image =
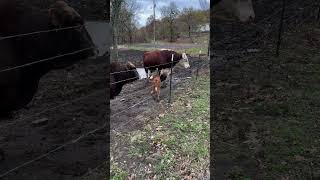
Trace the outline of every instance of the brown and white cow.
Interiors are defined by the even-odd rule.
[[[115,96],[119,95],[121,91],[123,86],[128,83],[135,81],[139,79],[139,75],[136,69],[135,65],[130,62],[127,62],[127,64],[121,64],[117,62],[112,62],[110,66],[110,99],[114,99],[116,97]]]
[[[185,68],[190,68],[190,66],[188,58],[185,52],[181,54],[176,52],[172,50],[155,50],[157,51],[153,51],[144,53],[143,58],[143,64],[148,78],[150,77],[150,73],[151,73],[157,69],[158,69],[159,74],[159,76],[162,69],[170,68],[171,66],[171,62],[172,56],[173,54],[173,60],[172,65],[175,66],[176,64],[180,64]]]

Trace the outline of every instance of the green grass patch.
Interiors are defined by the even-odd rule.
[[[111,164],[111,180],[123,180],[128,178],[128,173],[120,168],[114,164]]]
[[[148,129],[146,135],[141,138],[139,143],[133,143],[130,151],[131,153],[130,157],[133,158],[148,159],[149,156],[154,161],[146,163],[146,165],[151,164],[151,174],[145,174],[144,178],[148,176],[152,177],[155,175],[161,179],[169,178],[180,179],[186,175],[180,173],[180,167],[184,164],[189,168],[191,172],[203,175],[203,167],[209,168],[209,108],[210,110],[209,100],[210,82],[209,75],[206,75],[196,82],[193,78],[184,86],[192,88],[185,88],[186,92],[182,92],[184,98],[179,98],[181,91],[174,92],[176,95],[172,107],[170,107],[163,117],[152,119],[148,123],[151,127],[145,128],[143,129]],[[149,142],[158,142],[156,147]],[[152,154],[157,154],[156,156],[152,156]],[[142,153],[144,152],[151,152],[149,153]]]

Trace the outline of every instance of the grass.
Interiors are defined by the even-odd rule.
[[[111,174],[111,180],[122,180],[127,179],[128,175],[128,173],[120,168],[114,164],[112,164],[111,167],[111,172],[114,174]]]
[[[115,167],[112,171],[112,179],[133,175],[139,179],[143,179],[155,177],[158,179],[181,179],[187,176],[199,178],[204,175],[204,172],[209,170],[209,94],[210,80],[208,74],[202,74],[198,80],[192,79],[183,85],[184,91],[175,91],[175,97],[171,106],[159,114],[146,114],[147,122],[143,129],[144,130],[127,133],[125,138],[121,138],[126,147],[130,147],[128,154],[124,154],[121,159],[127,159],[126,165],[122,165],[122,171]],[[137,168],[128,168],[134,164]],[[159,109],[154,109],[154,112],[159,112]],[[114,160],[112,164],[117,163]]]
[[[218,129],[220,129],[218,139],[233,146],[219,146],[223,144],[217,143],[216,145],[220,153],[216,154],[217,158],[217,164],[222,164],[225,157],[235,157],[231,165],[227,167],[216,167],[217,171],[226,171],[230,179],[252,178],[255,179],[315,179],[320,178],[320,145],[319,140],[320,134],[319,127],[320,103],[319,99],[320,85],[318,84],[320,75],[320,54],[317,47],[309,44],[300,44],[292,43],[293,38],[295,42],[299,41],[301,31],[285,38],[279,59],[270,54],[266,62],[258,57],[249,58],[241,63],[240,67],[232,67],[228,73],[229,77],[219,83],[226,84],[241,84],[235,88],[230,88],[227,86],[219,86],[215,92],[225,101],[218,105],[223,108],[218,114],[219,121]],[[244,160],[235,160],[240,158],[240,154],[245,154],[247,158]],[[249,93],[243,93],[248,91],[249,87],[259,87],[255,90],[253,90]],[[267,68],[271,61],[275,62],[268,70]],[[314,34],[315,37],[320,37],[320,34]],[[266,76],[271,81],[266,82]],[[221,75],[215,79],[222,79]]]

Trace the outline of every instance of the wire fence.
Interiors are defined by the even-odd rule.
[[[108,114],[106,114],[103,120],[104,124],[92,130],[90,130],[74,139],[71,140],[39,156],[23,163],[0,174],[0,179],[1,179],[10,174],[33,163],[49,156],[55,152],[61,150],[65,147],[74,144],[87,137],[101,130],[106,130],[107,124],[107,118]],[[101,89],[103,90],[98,90],[86,95],[68,101],[59,105],[47,108],[44,109],[27,117],[25,117],[18,119],[9,121],[5,123],[1,123],[0,129],[4,129],[17,124],[31,120],[36,117],[49,112],[60,109],[69,105],[83,101],[91,97],[101,95],[106,93],[106,89]],[[29,66],[44,62],[53,61],[59,58],[74,55],[90,50],[97,48],[96,46],[92,46],[85,48],[81,49],[71,52],[63,54],[58,54],[55,56],[50,57],[38,60],[33,60],[28,63],[20,65],[16,65],[12,67],[3,67],[0,69],[0,73],[8,72]],[[42,36],[40,34],[66,31],[81,28],[89,27],[89,25],[85,24],[81,25],[66,27],[57,28],[24,33],[20,34],[15,34],[3,36],[0,36],[0,44],[2,40],[3,41],[14,40],[18,38],[29,37],[33,37],[36,35]],[[107,44],[103,44],[98,48],[107,48],[109,44],[105,43]],[[102,22],[95,22],[90,24],[90,26],[101,23]]]
[[[247,52],[248,48],[252,46],[254,44],[258,42],[262,42],[262,40],[265,40],[269,35],[278,31],[278,34],[280,34],[279,31],[283,31],[281,29],[277,29],[281,24],[281,22],[289,24],[290,20],[297,18],[300,14],[301,16],[301,11],[305,11],[305,9],[310,8],[314,8],[316,3],[312,2],[311,2],[301,8],[295,8],[299,11],[290,16],[285,18],[281,18],[281,13],[280,15],[280,22],[277,27],[277,24],[273,22],[270,28],[265,29],[263,35],[251,41],[240,48],[233,49],[235,48],[233,47],[226,47],[226,44],[230,43],[235,44],[244,44],[238,40],[238,42],[232,42],[232,40],[238,37],[241,37],[242,34],[246,34],[244,36],[249,35],[245,33],[247,33],[251,30],[256,27],[263,27],[258,29],[262,29],[265,25],[269,19],[270,20],[271,20],[275,18],[279,18],[279,12],[280,14],[284,9],[288,9],[293,8],[298,6],[299,7],[299,3],[301,3],[302,2],[298,2],[292,4],[288,6],[287,5],[274,11],[272,14],[264,18],[258,22],[241,31],[236,33],[233,35],[221,40],[212,43],[211,46],[213,47],[217,45],[223,46],[227,48],[222,49],[212,48],[212,50],[234,51],[235,52]],[[312,17],[306,17],[308,18],[304,18],[301,22],[304,23],[306,19],[310,19]],[[279,48],[278,46],[277,49]]]
[[[74,144],[87,137],[97,132],[106,128],[107,124],[106,123],[101,126],[81,135],[77,138],[67,142],[53,149],[48,152],[22,164],[11,169],[1,174],[0,179],[15,171],[31,164],[32,163],[42,159],[59,150],[60,150],[69,145]],[[21,122],[29,120],[41,114],[60,108],[64,107],[71,104],[85,99],[92,96],[100,94],[105,93],[105,90],[101,90],[91,94],[81,97],[59,105],[44,110],[31,116],[26,118],[20,119],[0,125],[0,128],[5,128],[11,125]],[[0,72],[5,72],[10,71],[32,65],[34,64],[52,60],[65,56],[72,55],[94,48],[95,47],[89,47],[84,49],[64,54],[40,60],[30,63],[0,70]],[[79,28],[79,26],[75,27],[70,27],[50,30],[33,32],[29,33],[22,34],[3,37],[0,37],[0,41],[3,40],[25,36],[35,35],[41,33],[46,33],[66,30],[74,28]],[[286,8],[289,8],[285,6],[282,8],[277,10],[269,16],[265,18],[259,22],[253,25],[252,28],[258,27],[260,25],[273,18]],[[116,117],[126,111],[144,103],[150,100],[152,97],[150,96],[129,107],[110,116],[112,118]],[[252,41],[243,48],[242,50],[247,48],[257,42],[261,41],[274,31],[274,28],[262,36]],[[213,44],[221,44],[226,43],[234,38],[235,38],[250,30],[251,26],[250,28],[240,32],[232,36],[225,40],[219,41]],[[298,13],[293,16],[289,17],[285,19],[282,15],[279,25],[280,26],[292,19],[297,18],[300,14]],[[121,98],[131,96],[139,92],[145,91],[145,89],[141,89],[140,91],[136,91],[130,94],[125,95]],[[115,129],[116,131],[130,123],[132,119],[119,126]],[[313,17],[307,17],[297,24],[300,25],[311,19]],[[134,70],[130,70],[124,71],[110,73],[110,75],[129,72]],[[115,84],[133,79],[134,78],[122,80],[109,84]],[[315,6],[316,7],[314,2],[303,8],[311,7]],[[173,62],[172,60],[171,62],[163,64],[157,66],[172,64]],[[282,36],[281,30],[279,27],[278,33]],[[198,62],[204,62],[200,56]],[[172,80],[170,77],[170,87],[172,84]],[[318,11],[317,17],[319,17],[320,11]],[[280,47],[280,43],[277,48],[278,50]],[[171,65],[171,73],[173,67]],[[197,73],[199,67],[197,65]],[[198,77],[198,72],[195,76]],[[280,41],[278,38],[278,44]],[[170,76],[172,77],[172,72]],[[171,98],[169,95],[169,99]],[[171,89],[170,92],[171,95]],[[108,114],[105,115],[108,116]]]
[[[211,65],[216,66],[212,71],[213,75],[210,77],[215,77],[212,89],[218,88],[217,83],[226,81],[222,79],[216,78],[215,75],[221,73],[221,75],[225,72],[225,68],[235,68],[240,70],[239,73],[240,78],[238,84],[250,87],[250,81],[247,81],[248,79],[246,72],[250,71],[249,75],[253,72],[257,72],[257,76],[259,76],[258,71],[253,69],[241,69],[241,68],[245,67],[242,63],[251,62],[247,64],[264,64],[261,68],[265,67],[270,73],[274,72],[276,67],[275,63],[280,67],[281,63],[274,62],[278,58],[272,58],[275,56],[281,56],[282,53],[291,53],[280,49],[283,47],[288,46],[288,44],[284,45],[284,43],[289,35],[294,35],[293,31],[304,25],[309,25],[313,27],[320,24],[317,18],[320,14],[318,3],[317,1],[303,1],[293,2],[293,4],[298,4],[294,7],[290,6],[287,0],[282,0],[283,2],[280,1],[280,8],[276,10],[279,13],[273,18],[278,21],[269,28],[265,28],[265,35],[258,37],[249,43],[245,43],[242,50],[244,50],[256,44],[255,48],[259,49],[258,53],[246,53],[240,56],[229,53],[215,51],[215,49],[211,52],[213,64]],[[211,116],[215,119],[219,119],[220,108],[224,105],[218,105],[219,101],[215,101],[215,105],[213,107]],[[225,143],[221,139],[227,139],[219,134],[221,132],[214,134],[216,141],[212,146],[219,146],[219,143]],[[294,41],[288,39],[290,45],[290,49],[294,50],[294,47],[302,44],[302,42]],[[220,99],[217,94],[224,93],[220,87],[214,98]],[[239,50],[233,46],[226,49],[230,51]],[[237,43],[240,44],[244,42],[240,38],[236,43],[234,40],[233,44]],[[230,91],[230,95],[233,102],[235,96]],[[216,54],[220,54],[222,58],[214,58]],[[301,172],[299,168],[294,168],[293,171]],[[232,148],[233,144],[226,143],[226,145]],[[223,125],[224,122],[220,122],[223,124],[214,124],[214,126]],[[259,61],[263,61],[266,60],[266,63],[259,63]],[[314,15],[313,13],[315,9],[318,9]],[[233,67],[233,63],[238,65]],[[307,175],[310,171],[305,171]],[[231,57],[227,59],[228,55]],[[215,167],[213,171],[215,173]],[[312,175],[310,179],[313,179]],[[301,176],[300,179],[304,179]],[[280,13],[282,11],[285,13]],[[219,67],[223,66],[223,68]]]

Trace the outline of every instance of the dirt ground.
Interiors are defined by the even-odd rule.
[[[125,85],[119,96],[116,97],[116,99],[112,100],[110,104],[111,110],[111,130],[124,131],[126,132],[139,127],[139,123],[134,121],[129,121],[138,115],[142,112],[150,109],[150,106],[155,105],[155,101],[152,99],[148,100],[140,105],[134,107],[126,111],[126,109],[146,99],[151,97],[150,93],[150,89],[149,85],[146,85],[146,79],[142,79],[126,85]],[[174,68],[172,81],[174,86],[181,81],[182,78],[191,77],[192,73],[195,73],[197,67],[202,65],[198,62],[198,57],[189,57],[189,60],[191,68],[189,69],[178,68]],[[130,50],[121,50],[118,56],[123,57],[119,60],[124,62],[128,60],[134,63],[138,67],[142,67],[142,57],[144,51]],[[161,95],[160,99],[165,101],[168,97],[169,91],[169,82],[168,80],[167,87],[161,90]],[[120,115],[114,115],[115,113]],[[123,113],[118,113],[124,111]]]
[[[111,112],[110,124],[111,128],[111,158],[118,163],[133,164],[131,163],[125,163],[131,161],[127,156],[129,148],[128,145],[119,140],[119,136],[123,133],[129,133],[141,129],[145,126],[144,115],[148,113],[154,114],[153,111],[159,108],[165,108],[158,105],[161,105],[153,100],[150,94],[150,87],[146,83],[146,79],[142,79],[126,85],[125,85],[123,89],[119,95],[115,99],[110,102]],[[189,57],[189,60],[191,67],[190,69],[185,69],[177,67],[176,66],[173,70],[172,87],[175,92],[179,88],[179,84],[187,80],[196,74],[197,67],[202,68],[208,68],[208,63],[198,61],[198,57]],[[142,56],[144,51],[132,50],[121,50],[119,54],[120,60],[124,62],[128,60],[132,62],[138,67],[142,67]],[[161,89],[160,99],[162,103],[160,104],[164,104],[168,101],[169,93],[169,81],[167,81],[167,86]],[[141,102],[141,104],[131,107],[135,104]],[[178,48],[181,48],[182,45],[179,45]],[[115,136],[117,136],[117,140],[115,140]]]
[[[106,99],[106,76],[105,71],[107,59],[103,56],[96,59],[92,59],[84,60],[65,70],[60,70],[52,71],[41,79],[38,91],[32,102],[28,105],[27,109],[23,109],[16,112],[13,120],[0,120],[0,148],[4,151],[5,159],[0,162],[0,174],[18,166],[52,150],[63,144],[75,139],[88,132],[100,127],[106,122],[105,116],[107,107]],[[85,137],[76,143],[68,145],[58,150],[7,175],[3,179],[63,179],[68,180],[77,179],[86,172],[89,168],[93,168],[106,160],[106,150],[108,147],[106,142],[107,134],[107,129],[105,128]],[[35,125],[32,122],[41,119],[47,119],[47,123]],[[50,109],[57,106],[60,107]]]

